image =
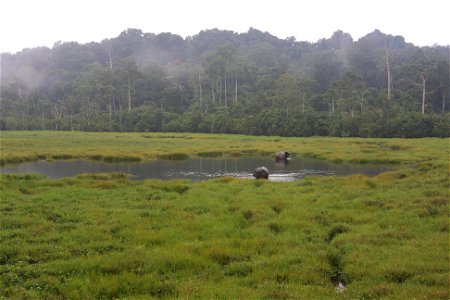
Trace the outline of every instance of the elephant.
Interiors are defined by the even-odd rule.
[[[276,155],[276,162],[286,162],[284,163],[288,162],[289,152],[277,152]]]
[[[263,167],[258,167],[254,170],[253,175],[256,179],[268,179],[269,177],[269,171],[266,167],[262,166]]]

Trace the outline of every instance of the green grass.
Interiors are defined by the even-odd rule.
[[[345,177],[313,177],[289,183],[223,178],[200,182],[147,180],[130,182],[124,174],[85,174],[72,178],[54,180],[38,175],[0,175],[0,297],[9,298],[44,299],[141,298],[257,299],[449,299],[449,266],[448,139],[395,140],[336,139],[320,138],[304,139],[261,137],[193,135],[119,134],[101,134],[86,134],[86,140],[100,139],[91,145],[82,141],[82,133],[61,133],[60,143],[55,132],[2,132],[2,158],[62,155],[84,158],[99,152],[102,156],[131,155],[144,159],[163,154],[161,144],[173,144],[167,152],[188,154],[272,151],[276,148],[333,160],[350,161],[356,159],[394,161],[401,164],[397,170],[372,177],[357,175]],[[337,293],[335,287],[339,281],[347,285],[344,293]],[[117,147],[115,135],[132,141]],[[47,150],[40,139],[49,138]],[[29,143],[37,146],[25,149]]]
[[[376,163],[412,163],[421,162],[438,158],[448,160],[448,139],[427,138],[421,139],[378,139],[318,137],[304,138],[257,137],[237,135],[188,134],[140,133],[93,133],[81,132],[25,131],[14,132],[8,131],[1,131],[0,164],[11,163],[17,163],[42,159],[86,159],[112,161],[138,161],[158,158],[167,159],[184,159],[193,155],[212,157],[227,155],[231,156],[252,155],[270,156],[279,151],[289,151],[292,156],[300,155],[339,162]]]

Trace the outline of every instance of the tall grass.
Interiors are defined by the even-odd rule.
[[[1,135],[0,152],[0,164],[11,163],[17,163],[42,159],[87,159],[112,161],[135,161],[159,158],[164,159],[184,159],[193,155],[213,157],[221,156],[254,155],[269,156],[278,151],[287,150],[294,156],[299,155],[339,162],[374,163],[416,163],[434,159],[440,157],[448,161],[448,139],[427,138],[421,139],[378,139],[315,137],[307,138],[256,137],[235,135],[187,134],[137,133],[102,133],[41,131],[25,132],[2,131]]]
[[[259,299],[449,299],[449,272],[448,141],[436,139],[405,140],[315,139],[260,138],[237,136],[182,135],[175,138],[151,134],[114,134],[98,135],[101,146],[84,144],[77,149],[65,148],[81,139],[81,133],[66,133],[58,147],[55,133],[2,133],[2,157],[26,156],[26,152],[45,153],[43,145],[26,151],[17,141],[49,136],[55,151],[76,156],[80,153],[98,153],[113,155],[115,144],[108,144],[118,136],[133,142],[118,147],[118,153],[148,157],[158,154],[163,143],[173,143],[171,153],[199,153],[201,149],[193,145],[193,140],[204,141],[209,145],[203,152],[232,149],[244,153],[250,149],[294,148],[297,154],[310,152],[324,158],[348,161],[354,158],[372,160],[375,154],[386,153],[380,159],[406,163],[396,170],[373,177],[358,175],[343,177],[311,177],[290,183],[222,178],[202,182],[149,180],[132,182],[123,174],[85,174],[72,178],[48,179],[40,175],[0,175],[0,297],[16,299],[173,298],[228,299],[232,298]],[[154,141],[155,145],[137,150],[140,138]],[[335,289],[340,282],[346,286],[342,294]],[[94,139],[98,134],[87,134],[86,139]],[[15,155],[10,146],[19,150]],[[189,145],[182,142],[189,137]]]

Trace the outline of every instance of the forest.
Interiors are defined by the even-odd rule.
[[[196,35],[184,38],[172,33],[148,34],[138,29],[127,29],[114,38],[83,44],[72,42],[56,42],[52,48],[42,47],[26,49],[14,54],[1,53],[1,97],[0,130],[55,130],[78,131],[235,133],[253,135],[363,137],[448,137],[450,132],[449,95],[450,86],[449,69],[450,47],[438,45],[419,47],[405,41],[403,37],[386,34],[376,30],[357,40],[339,29],[331,37],[321,39],[314,43],[298,41],[293,37],[281,39],[266,32],[251,28],[245,33],[214,29],[201,31]]]

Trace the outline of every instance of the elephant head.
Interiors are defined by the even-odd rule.
[[[288,161],[289,153],[290,152],[277,152],[276,155],[276,162],[286,162]]]
[[[259,167],[254,170],[253,175],[256,179],[268,179],[269,177],[269,171],[266,167],[262,166],[263,167]]]

